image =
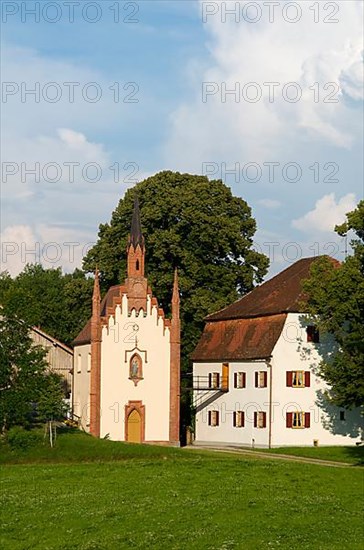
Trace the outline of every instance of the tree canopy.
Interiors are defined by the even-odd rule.
[[[305,284],[305,290],[309,293],[308,312],[313,315],[318,315],[318,323],[321,331],[330,333],[334,336],[338,346],[335,352],[323,361],[320,367],[321,376],[327,381],[330,386],[329,396],[333,403],[346,408],[364,405],[364,201],[361,201],[353,212],[348,213],[346,222],[334,229],[341,235],[347,235],[349,231],[353,231],[355,236],[351,243],[354,253],[345,260],[338,269],[328,258],[322,258],[313,264],[310,278]]]
[[[0,276],[0,304],[5,307],[10,315],[19,316],[28,326],[37,326],[57,339],[69,344],[85,324],[91,313],[92,279],[86,277],[82,271],[77,269],[71,274],[63,275],[61,269],[46,269],[38,263],[34,265],[27,265],[19,275],[13,279],[4,271]]]
[[[41,410],[42,418],[51,412],[54,416],[64,410],[62,384],[60,377],[48,371],[48,365],[45,359],[46,351],[39,346],[34,345],[29,335],[29,327],[24,321],[8,313],[3,307],[0,318],[0,431],[3,432],[13,425],[19,425],[26,426],[31,424],[34,419],[36,411],[36,406],[39,402],[42,406]]]
[[[84,259],[84,269],[89,272],[94,271],[97,264],[100,271],[102,287],[104,291],[110,286],[122,282],[126,275],[126,246],[129,233],[135,192],[137,193],[140,206],[142,227],[146,245],[146,268],[148,280],[165,311],[169,314],[173,280],[174,267],[178,267],[181,296],[181,307],[183,354],[185,363],[201,332],[204,316],[225,306],[252,289],[266,274],[269,262],[267,257],[253,249],[253,239],[256,229],[256,224],[248,204],[241,198],[235,197],[227,186],[220,180],[209,181],[207,177],[165,171],[148,178],[127,191],[112,214],[110,223],[100,225],[98,241]]]

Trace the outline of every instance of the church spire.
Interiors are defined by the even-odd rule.
[[[137,278],[144,277],[145,249],[144,242],[144,238],[142,234],[140,216],[139,204],[137,196],[135,194],[134,202],[134,206],[131,225],[131,228],[128,240],[127,250],[128,278]]]
[[[137,195],[135,194],[134,202],[134,206],[132,218],[131,227],[128,243],[129,248],[132,244],[136,248],[138,244],[143,250],[144,246],[144,238],[142,234],[140,215],[139,203]]]

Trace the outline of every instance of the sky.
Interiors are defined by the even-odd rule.
[[[363,2],[359,0],[328,2],[164,0],[118,1],[59,1],[23,2],[2,0],[1,9],[2,52],[1,213],[1,271],[6,270],[15,276],[29,263],[40,261],[47,267],[61,267],[66,272],[81,266],[84,254],[96,242],[99,224],[108,222],[124,191],[148,176],[167,169],[222,178],[234,193],[247,201],[258,224],[253,246],[270,257],[270,277],[302,257],[327,254],[342,260],[350,247],[333,230],[363,197]]]

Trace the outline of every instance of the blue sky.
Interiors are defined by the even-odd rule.
[[[3,96],[2,157],[3,167],[1,224],[2,268],[15,274],[38,255],[45,265],[61,265],[66,271],[78,266],[88,245],[96,240],[99,223],[108,221],[120,197],[132,183],[126,176],[134,169],[136,179],[167,169],[198,173],[213,172],[213,177],[223,177],[234,193],[247,200],[257,221],[256,246],[271,257],[271,275],[301,256],[328,252],[341,259],[344,245],[332,230],[363,196],[362,129],[363,99],[362,2],[355,0],[337,3],[337,14],[321,11],[314,15],[310,0],[297,2],[302,16],[293,24],[294,12],[285,11],[287,2],[281,1],[271,22],[266,11],[262,11],[260,20],[253,24],[254,11],[244,11],[248,2],[201,2],[196,0],[121,2],[104,1],[95,3],[101,19],[93,24],[82,19],[82,11],[89,2],[75,4],[75,20],[71,24],[66,2],[58,1],[59,22],[46,22],[57,14],[54,7],[43,13],[44,6],[53,2],[40,2],[39,23],[23,9],[34,8],[35,2],[2,2],[2,64]],[[94,182],[82,177],[80,169],[91,162],[98,166],[103,177]],[[252,104],[241,93],[247,83],[253,83],[263,96]],[[282,95],[289,81],[301,90],[302,96],[295,104]],[[101,91],[102,97],[95,103],[85,100],[80,89]],[[39,102],[29,95],[22,99],[20,91],[34,87],[39,82]],[[61,167],[58,181],[51,181],[53,172],[41,173],[51,163]],[[223,85],[240,90],[239,99],[223,94]],[[70,103],[67,82],[77,82],[74,101]],[[78,163],[73,183],[64,163]],[[39,181],[25,172],[39,162]],[[274,101],[269,100],[267,82],[276,82]],[[61,94],[58,102],[47,101],[57,89],[48,83],[56,83]],[[202,91],[208,82],[215,90],[202,101]],[[120,181],[116,184],[110,166],[120,166]],[[276,163],[274,181],[269,181],[268,163]],[[238,4],[239,11],[224,18],[223,5],[231,10]],[[135,102],[113,101],[117,86],[121,97]],[[293,181],[295,166],[302,171],[299,181]],[[117,4],[121,21],[113,21]],[[91,5],[87,13],[91,19],[96,13]],[[259,181],[254,181],[255,169],[262,174]],[[74,258],[70,253],[68,242],[74,243]],[[213,11],[205,23],[201,14]],[[224,176],[224,167],[237,173]]]

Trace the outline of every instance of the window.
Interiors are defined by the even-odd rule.
[[[219,411],[209,411],[208,414],[208,425],[212,427],[216,427],[219,426]]]
[[[246,373],[244,372],[237,372],[235,373],[234,374],[234,388],[239,388],[237,389],[245,388],[246,386]]]
[[[91,370],[91,353],[88,353],[87,360],[87,372],[90,372]]]
[[[260,411],[258,412],[254,412],[254,427],[259,428],[266,428],[266,412]]]
[[[286,427],[289,428],[301,429],[310,427],[310,413],[299,411],[296,411],[292,412],[286,413]]]
[[[136,260],[136,271],[139,271],[139,260]]]
[[[340,421],[344,421],[346,420],[345,415],[345,411],[341,410],[340,413]]]
[[[245,422],[244,413],[243,411],[235,411],[233,414],[233,426],[239,428],[244,427]]]
[[[82,358],[81,354],[78,354],[77,357],[77,373],[80,373],[81,372],[82,362]]]
[[[222,379],[221,390],[224,391],[228,391],[229,387],[229,363],[223,363],[222,368]]]
[[[317,327],[313,325],[309,325],[306,329],[307,337],[307,342],[318,343],[319,343],[320,339],[319,335],[319,331]]]
[[[130,360],[129,369],[129,379],[133,380],[133,381],[136,386],[138,382],[143,379],[142,366],[142,362],[141,358],[138,354],[134,354],[131,358]]]
[[[301,388],[306,387],[310,387],[310,371],[287,371],[286,374],[286,383],[287,387]]]
[[[215,372],[213,373],[209,373],[209,388],[216,389],[218,389],[220,386],[220,373]]]
[[[263,388],[267,387],[267,371],[259,371],[255,372],[255,387],[259,388]]]

